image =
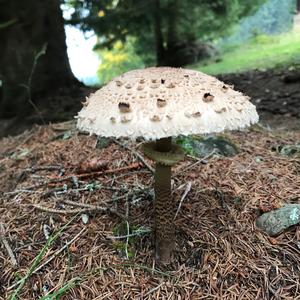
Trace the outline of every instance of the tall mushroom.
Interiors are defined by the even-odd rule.
[[[162,262],[168,263],[174,246],[175,237],[173,221],[174,215],[173,201],[171,197],[171,167],[185,157],[179,148],[171,142],[171,138],[180,135],[205,134],[237,129],[248,126],[258,121],[258,115],[254,105],[250,103],[249,98],[213,77],[193,70],[164,67],[130,71],[112,80],[105,86],[89,97],[78,115],[78,121],[77,125],[79,129],[98,135],[108,137],[129,137],[133,139],[142,137],[151,142],[144,143],[143,150],[145,155],[156,162],[155,171],[155,220],[156,258]]]

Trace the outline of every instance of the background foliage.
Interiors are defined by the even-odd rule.
[[[170,52],[174,53],[177,49],[179,44],[183,47],[187,44],[196,41],[206,42],[215,39],[228,33],[233,25],[237,23],[241,18],[254,12],[266,0],[255,0],[251,1],[237,0],[218,0],[214,1],[206,0],[201,1],[191,0],[187,1],[171,0],[89,0],[82,1],[75,0],[67,0],[68,5],[72,6],[75,10],[69,23],[78,25],[84,30],[88,30],[93,29],[100,38],[97,47],[111,49],[118,40],[124,43],[131,37],[134,37],[136,42],[136,50],[146,64],[163,64],[167,62]]]
[[[269,0],[261,6],[255,14],[244,19],[240,23],[236,25],[234,29],[235,33],[227,38],[224,38],[220,44],[222,46],[240,44],[256,36],[261,34],[270,35],[278,34],[286,32],[291,29],[293,23],[293,19],[295,12],[296,0]]]

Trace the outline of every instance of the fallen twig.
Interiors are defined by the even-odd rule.
[[[216,153],[216,152],[215,148],[213,151],[204,157],[200,159],[193,156],[187,155],[189,157],[195,160],[196,160],[196,162],[191,164],[184,168],[179,170],[173,175],[172,176],[172,177],[176,177],[177,175],[182,173],[193,167],[194,167],[199,164],[204,163],[205,161]]]
[[[3,224],[1,222],[0,225],[0,238],[3,244],[6,249],[11,260],[11,262],[13,266],[17,266],[18,264],[14,254],[8,242],[5,237],[5,229]]]
[[[25,171],[22,172],[27,172],[34,173],[40,171],[46,171],[61,170],[66,168],[64,166],[60,166],[50,165],[48,166],[33,166],[29,168],[23,170]]]
[[[124,148],[132,152],[153,174],[154,172],[154,168],[150,165],[149,164],[140,153],[124,144],[120,142],[115,139],[114,142]]]
[[[129,234],[120,236],[108,236],[109,239],[117,240],[118,239],[125,239],[125,238],[127,239],[131,237],[143,235],[142,234],[150,233],[151,231],[149,228],[148,230],[138,231],[134,233]]]
[[[192,182],[189,181],[186,186],[186,188],[181,198],[179,205],[175,214],[174,219],[174,221],[177,216],[179,212],[183,202],[187,195],[190,190],[191,190]]]
[[[78,179],[83,178],[92,177],[105,174],[110,174],[129,170],[136,169],[140,167],[140,163],[134,163],[128,166],[115,169],[109,169],[104,171],[100,171],[81,174],[76,174],[70,175],[63,177],[57,177],[51,178],[48,180],[44,182],[38,184],[25,187],[21,189],[6,193],[4,194],[9,195],[15,195],[19,193],[24,191],[29,192],[29,190],[32,190],[46,186],[51,186],[51,184],[58,183],[70,180],[72,180],[74,177]]]
[[[92,177],[105,174],[110,174],[129,170],[136,169],[140,167],[140,164],[138,163],[134,163],[130,165],[128,165],[128,166],[115,169],[110,169],[103,171],[89,172],[91,173],[75,174],[69,175],[65,177],[61,178],[52,178],[47,182],[50,183],[54,183],[66,181],[71,179],[74,177],[78,178],[83,178]]]
[[[128,197],[126,197],[126,201],[125,205],[126,213],[125,218],[126,216],[126,226],[127,234],[125,246],[126,259],[128,259],[129,258],[128,253],[129,237],[130,232],[130,228],[128,220],[129,216],[129,204]]]
[[[159,289],[160,289],[160,287],[166,282],[163,282],[161,283],[157,286],[149,290],[144,296],[145,297],[149,295],[155,291]]]
[[[37,209],[47,212],[51,213],[66,214],[74,214],[88,212],[95,211],[99,211],[106,212],[117,215],[118,216],[123,219],[127,218],[122,214],[111,208],[106,207],[94,206],[83,208],[76,209],[64,210],[49,208],[42,206],[38,204],[29,204],[29,206],[31,206]]]

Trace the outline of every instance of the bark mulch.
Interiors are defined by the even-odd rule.
[[[16,137],[0,139],[0,299],[39,299],[252,299],[300,299],[300,227],[295,226],[277,237],[269,237],[255,228],[255,220],[261,213],[279,207],[284,203],[298,203],[300,193],[300,158],[282,156],[273,150],[280,144],[290,145],[300,141],[300,132],[279,132],[253,126],[252,130],[224,134],[239,147],[239,154],[233,157],[213,157],[205,159],[188,158],[173,169],[174,210],[179,210],[175,220],[176,232],[176,248],[172,265],[167,266],[157,265],[153,258],[153,234],[151,230],[153,217],[152,163],[144,159],[138,150],[139,142],[105,140],[80,134],[71,128],[60,132],[58,126],[44,126],[34,128]]]

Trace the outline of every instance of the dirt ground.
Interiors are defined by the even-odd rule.
[[[236,89],[241,91],[252,98],[252,102],[256,105],[259,112],[261,121],[266,125],[270,125],[273,127],[284,127],[292,129],[300,129],[300,71],[291,69],[284,70],[268,70],[250,71],[245,73],[235,74],[231,74],[219,76],[220,79],[227,83],[234,85]]]
[[[261,112],[265,112],[283,115],[288,117],[292,116],[300,118],[300,70],[267,70],[265,71],[250,71],[245,73],[224,75],[220,77],[222,80],[232,84],[239,90],[250,96],[255,104]]]

